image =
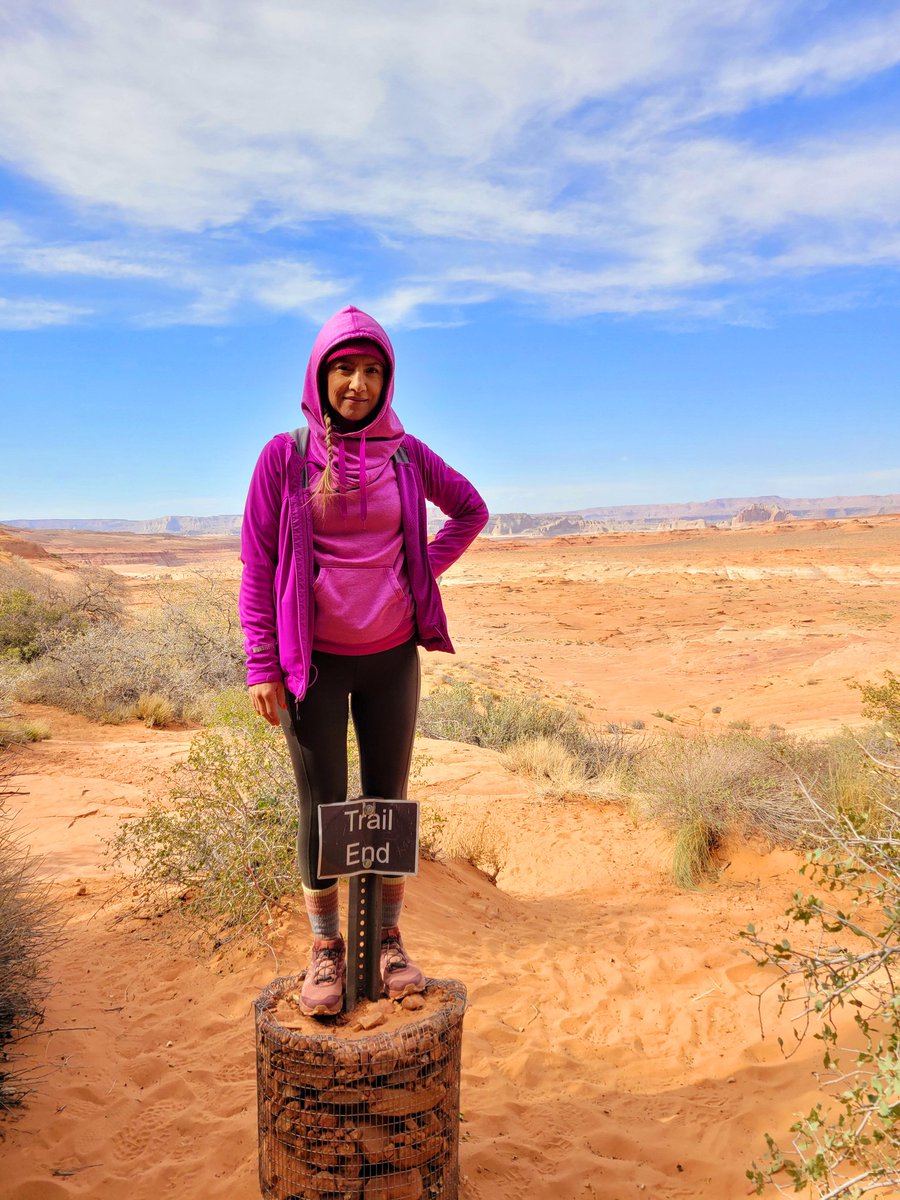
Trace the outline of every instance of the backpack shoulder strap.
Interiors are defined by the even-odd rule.
[[[309,486],[307,455],[308,455],[309,435],[310,431],[308,425],[303,425],[293,430],[292,435],[298,453],[303,463],[302,474],[302,484],[305,489]]]

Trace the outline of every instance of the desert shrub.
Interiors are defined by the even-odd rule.
[[[27,662],[33,661],[62,636],[76,634],[97,621],[119,621],[122,611],[122,583],[110,572],[83,568],[62,576],[50,576],[36,570],[20,560],[0,564],[0,653]]]
[[[169,702],[172,717],[196,718],[203,715],[216,693],[240,683],[245,675],[242,639],[231,599],[222,588],[218,596],[206,594],[181,603],[170,602],[130,625],[108,620],[94,622],[82,631],[58,636],[19,679],[16,694],[25,701],[50,703],[97,720],[118,721],[133,715],[142,695],[155,695]]]
[[[860,732],[845,731],[822,740],[793,738],[780,732],[769,740],[779,759],[793,772],[806,791],[816,796],[819,805],[833,816],[847,820],[860,832],[876,833],[885,818],[885,803],[890,803],[892,797],[891,784],[887,777],[873,769],[872,757],[890,751],[891,743],[875,725]],[[815,820],[810,834],[817,837]]]
[[[24,662],[30,662],[42,653],[49,638],[58,634],[62,629],[75,630],[83,627],[86,621],[75,619],[63,604],[39,599],[24,588],[13,588],[0,592],[0,652],[17,658]]]
[[[809,1032],[823,1044],[822,1100],[790,1127],[791,1148],[785,1150],[771,1134],[766,1135],[768,1154],[764,1161],[753,1164],[746,1173],[760,1195],[768,1185],[785,1194],[805,1191],[820,1198],[853,1200],[864,1195],[895,1196],[900,1185],[900,998],[897,991],[897,968],[900,963],[900,756],[894,750],[892,759],[869,763],[882,777],[883,810],[877,834],[860,830],[849,817],[835,813],[808,793],[808,799],[820,821],[821,845],[809,853],[803,871],[816,893],[796,892],[786,913],[797,934],[774,941],[750,927],[745,934],[755,949],[758,965],[777,968],[780,1008],[794,1014],[794,1037],[799,1044]],[[839,1027],[851,1013],[856,1027],[858,1049],[841,1048]],[[894,705],[896,692],[877,702]]]
[[[132,863],[141,889],[150,901],[163,907],[176,907],[221,938],[264,929],[265,922],[283,896],[300,888],[295,858],[298,815],[295,781],[284,735],[254,713],[248,692],[242,688],[223,692],[212,705],[212,725],[193,737],[186,761],[173,767],[167,798],[151,803],[144,815],[122,822],[110,846],[111,864]],[[348,736],[348,796],[360,793],[358,754],[353,733]],[[410,778],[417,779],[427,759],[416,753]]]
[[[419,731],[426,736],[449,739],[503,750],[515,742],[539,736],[551,738],[568,747],[580,746],[586,735],[583,724],[574,710],[557,708],[535,695],[508,695],[486,689],[476,689],[469,682],[456,681],[447,686],[436,690],[422,701],[419,714]]]
[[[674,876],[681,886],[695,887],[713,871],[715,850],[725,839],[758,837],[770,843],[807,849],[828,835],[819,815],[819,809],[850,824],[860,833],[877,836],[892,798],[891,785],[873,766],[871,756],[891,745],[875,727],[859,736],[846,731],[823,740],[803,739],[788,734],[776,725],[763,734],[738,729],[715,735],[665,738],[648,746],[625,781],[638,793],[637,806],[641,813],[671,830]],[[811,806],[808,795],[816,794],[819,807]]]
[[[421,803],[419,817],[419,847],[420,857],[429,860],[438,860],[444,857],[443,844],[448,822],[447,816],[432,803]]]
[[[900,678],[891,671],[884,671],[884,684],[875,684],[857,685],[863,700],[863,713],[870,719],[881,724],[888,735],[894,739],[900,738]]]
[[[809,831],[812,815],[797,785],[793,770],[779,757],[770,741],[736,732],[715,736],[668,737],[653,744],[634,766],[633,785],[640,795],[638,806],[642,814],[668,828],[673,836],[673,873],[677,882],[683,887],[697,887],[713,866],[713,851],[726,837],[757,835],[781,844],[797,844]]]
[[[29,1073],[16,1049],[19,1038],[41,1025],[48,986],[44,963],[56,934],[46,886],[37,876],[37,862],[12,830],[12,816],[7,807],[9,801],[16,793],[9,787],[9,752],[0,744],[0,1111],[20,1103],[29,1091]]]
[[[425,859],[443,861],[454,859],[468,862],[484,873],[494,883],[508,860],[509,837],[491,814],[483,811],[454,812],[452,817],[433,803],[423,803],[420,807],[420,856]]]
[[[601,735],[591,728],[572,707],[560,708],[533,694],[511,695],[488,689],[477,689],[467,682],[455,681],[429,694],[420,705],[418,731],[425,736],[455,740],[504,751],[520,743],[542,741],[555,744],[576,760],[587,779],[599,779],[611,771],[627,769],[640,747],[622,732]]]
[[[297,829],[297,804],[294,778],[283,734],[254,713],[248,692],[236,690],[224,693],[213,708],[213,724],[193,738],[186,761],[173,767],[170,790],[166,802],[152,802],[143,816],[123,822],[111,845],[113,863],[131,861],[140,885],[153,901],[167,906],[175,900],[184,912],[221,932],[257,927],[283,895],[297,888],[295,849]]]
[[[49,727],[44,721],[24,720],[11,714],[10,703],[16,674],[6,674],[0,670],[0,765],[4,760],[4,752],[16,745],[43,740],[51,736]]]

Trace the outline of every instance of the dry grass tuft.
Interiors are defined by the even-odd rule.
[[[175,719],[176,715],[175,706],[167,697],[159,693],[145,692],[138,697],[133,707],[133,716],[137,719],[143,721],[148,728],[163,728],[171,724]]]
[[[461,813],[456,811],[450,816],[431,803],[423,803],[420,807],[420,853],[423,858],[440,861],[456,859],[470,863],[485,874],[493,883],[508,861],[509,839],[497,820],[488,812],[474,810]]]
[[[562,744],[547,737],[540,736],[516,742],[504,754],[504,762],[513,770],[535,781],[546,796],[586,795],[590,787],[585,765]]]
[[[469,863],[485,874],[494,883],[508,860],[509,844],[508,837],[494,817],[489,812],[479,813],[473,812],[453,821],[452,826],[446,830],[443,842],[443,850],[447,857],[458,859]]]

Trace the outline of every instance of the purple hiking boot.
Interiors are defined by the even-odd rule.
[[[399,929],[395,927],[382,930],[381,955],[381,973],[385,995],[392,1000],[396,1000],[412,993],[423,992],[426,985],[425,976],[418,966],[411,961],[403,945]]]
[[[311,960],[300,993],[301,1008],[307,1015],[338,1015],[342,1010],[346,968],[345,944],[342,936],[332,939],[317,939],[313,942]]]

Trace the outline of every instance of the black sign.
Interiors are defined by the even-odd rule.
[[[408,800],[361,799],[342,803],[322,805],[318,809],[320,841],[318,875],[322,879],[367,873],[385,875],[415,875],[418,869],[418,803]]]

